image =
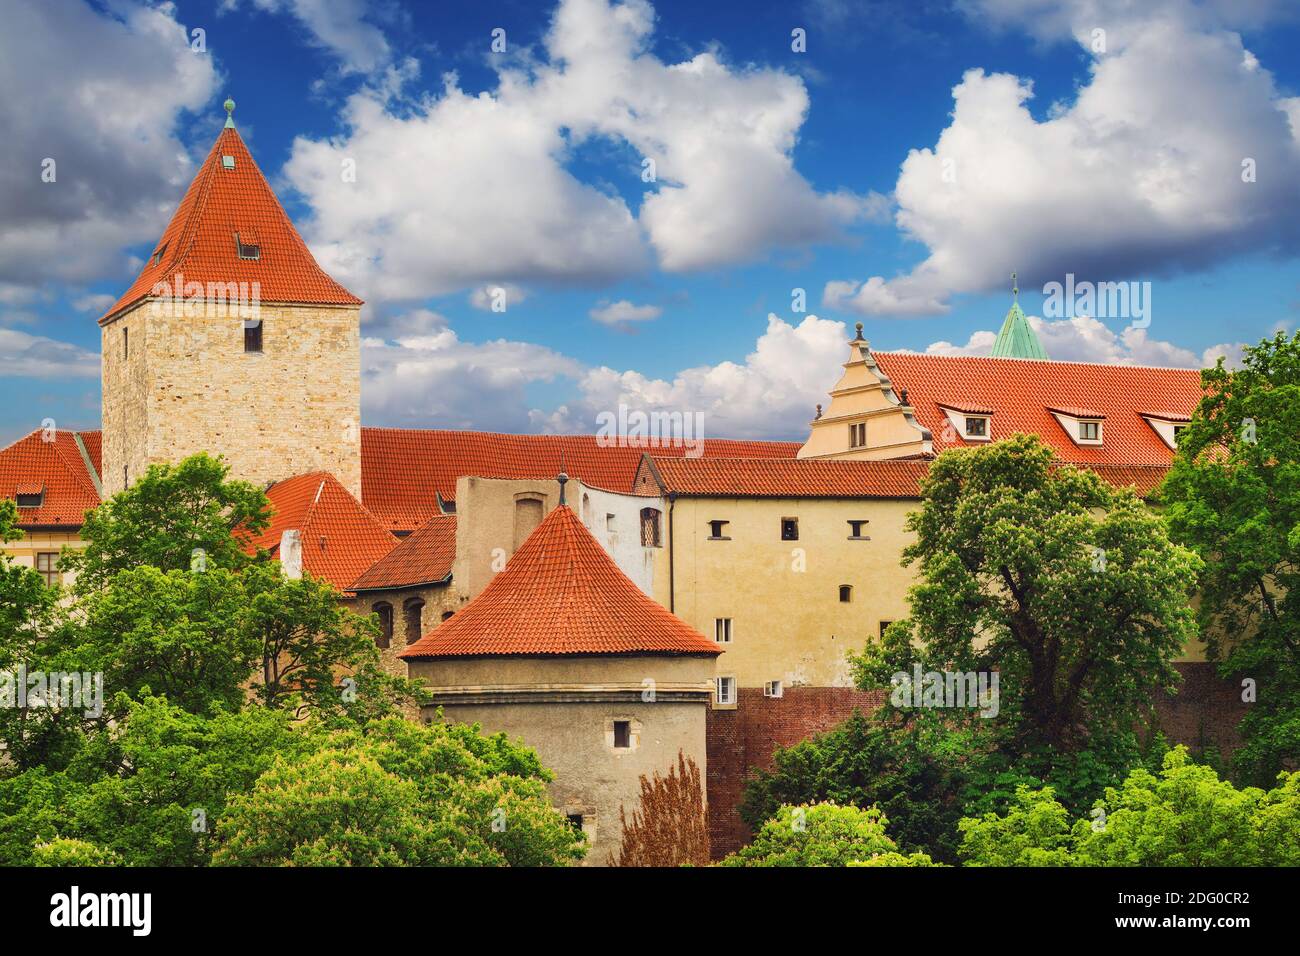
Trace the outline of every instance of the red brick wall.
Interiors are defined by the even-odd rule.
[[[709,709],[707,721],[707,791],[712,852],[717,859],[747,844],[751,834],[736,812],[745,784],[755,768],[770,769],[776,746],[789,746],[843,722],[855,707],[869,713],[886,700],[886,690],[866,692],[849,688],[801,687],[785,689],[783,698],[763,698],[761,688],[738,688],[738,707],[733,710]],[[1227,756],[1241,743],[1235,728],[1247,705],[1241,704],[1239,683],[1218,678],[1213,664],[1189,663],[1175,664],[1184,679],[1176,696],[1161,695],[1155,704],[1159,723],[1171,743],[1183,743],[1194,749],[1213,746]]]

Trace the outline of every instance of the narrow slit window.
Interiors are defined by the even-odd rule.
[[[373,606],[373,610],[378,618],[381,632],[376,636],[376,646],[382,649],[390,647],[393,633],[393,609],[391,605],[386,603],[378,603]]]
[[[641,544],[645,547],[661,548],[660,525],[660,513],[658,509],[652,508],[645,508],[640,511],[641,523]]]
[[[129,357],[129,329],[124,326],[122,339],[123,343],[123,358],[125,359]]]
[[[263,328],[261,320],[247,320],[243,322],[244,338],[244,352],[263,352]]]
[[[866,446],[866,422],[849,424],[850,432],[850,448],[861,448]]]

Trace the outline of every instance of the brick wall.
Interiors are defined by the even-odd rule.
[[[717,859],[743,846],[752,836],[736,811],[745,785],[755,768],[770,769],[776,746],[789,746],[843,722],[855,707],[869,713],[886,700],[886,690],[866,692],[850,688],[818,687],[786,688],[783,698],[763,698],[761,688],[739,688],[738,707],[730,710],[710,709],[707,722],[707,791],[712,852]],[[1171,743],[1182,743],[1195,750],[1213,746],[1227,756],[1241,744],[1236,728],[1246,706],[1240,702],[1240,683],[1218,678],[1214,665],[1200,662],[1182,662],[1174,665],[1184,677],[1177,696],[1161,695],[1156,704],[1158,722]]]

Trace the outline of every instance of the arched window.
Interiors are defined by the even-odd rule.
[[[514,530],[514,550],[518,549],[532,532],[542,521],[544,505],[540,498],[518,498],[515,503]]]
[[[405,642],[408,647],[418,641],[422,635],[422,614],[425,603],[421,598],[411,598],[405,602],[403,607],[405,622]]]
[[[373,612],[378,618],[380,626],[380,633],[375,641],[378,648],[390,648],[393,631],[393,609],[391,605],[385,602],[378,602],[372,608]]]
[[[845,603],[851,602],[852,598],[852,587],[849,585],[841,585],[839,588],[839,601]]]
[[[640,510],[641,544],[646,547],[661,547],[661,540],[660,523],[661,513],[657,508],[647,507]]]

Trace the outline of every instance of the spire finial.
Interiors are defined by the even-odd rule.
[[[558,474],[556,479],[559,485],[559,505],[566,505],[565,486],[570,477],[563,471]]]
[[[856,337],[858,340],[862,339],[862,334],[864,326],[862,322],[855,323]]]
[[[1013,284],[1013,301],[1018,302],[1018,291],[1017,276],[1016,272],[1012,272],[1011,277]]]
[[[225,124],[225,128],[234,128],[233,119],[233,111],[236,105],[234,100],[231,98],[227,98],[223,104],[224,108],[228,115]]]

